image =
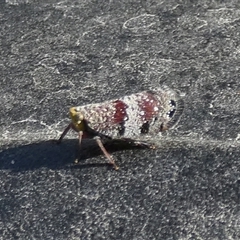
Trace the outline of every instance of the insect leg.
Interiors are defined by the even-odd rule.
[[[139,146],[140,147],[154,149],[156,148],[155,145],[150,143],[138,141],[134,141],[130,143],[132,143],[132,144],[138,147]]]
[[[156,148],[154,144],[146,142],[139,140],[134,140],[127,138],[122,138],[122,140],[123,140],[134,146],[139,147],[154,149]]]
[[[118,170],[119,168],[116,164],[113,158],[107,151],[102,142],[100,137],[98,136],[95,137],[95,138],[98,145],[106,157],[113,166],[115,170]]]
[[[83,131],[79,131],[78,136],[78,142],[79,146],[78,150],[79,148],[78,153],[79,153],[79,152],[81,149],[81,144],[83,135]],[[76,164],[80,163],[79,162],[79,158],[77,157],[74,162]],[[80,154],[78,154],[76,154],[78,155]]]
[[[81,146],[82,139],[83,135],[83,131],[79,131],[79,146]]]
[[[57,139],[57,144],[60,144],[62,140],[68,132],[72,127],[72,123],[70,123],[65,129],[58,140]]]

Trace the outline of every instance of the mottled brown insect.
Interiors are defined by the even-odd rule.
[[[145,91],[116,99],[107,101],[101,103],[89,104],[84,106],[72,107],[70,109],[71,122],[64,131],[58,141],[60,143],[69,130],[72,129],[79,133],[79,142],[80,146],[83,138],[94,138],[104,154],[117,171],[118,168],[112,156],[108,153],[103,144],[103,141],[111,139],[121,139],[139,145],[147,146],[147,142],[144,142],[144,136],[153,136],[172,127],[179,119],[183,111],[183,100],[179,98],[177,94],[168,88],[159,89]]]

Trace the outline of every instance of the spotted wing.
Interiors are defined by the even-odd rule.
[[[169,90],[158,89],[153,91],[146,91],[134,94],[110,101],[108,101],[98,104],[94,104],[83,106],[81,110],[84,114],[88,127],[96,132],[112,138],[135,138],[143,134],[157,134],[158,132],[166,130],[174,125],[182,114],[183,106],[183,102],[176,97],[176,94]]]

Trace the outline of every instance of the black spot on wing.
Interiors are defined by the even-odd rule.
[[[177,101],[172,100],[170,101],[170,105],[174,106],[174,108],[169,111],[168,114],[168,115],[170,119],[170,121],[166,124],[167,128],[169,128],[173,126],[180,118],[183,112],[184,106],[184,101],[182,99],[178,99]]]
[[[121,136],[123,136],[125,132],[125,121],[119,124],[119,129],[118,129],[120,137]]]
[[[143,124],[140,129],[141,130],[141,134],[146,134],[150,131],[149,130],[150,125],[148,121],[144,123]]]
[[[176,109],[173,109],[169,111],[168,114],[169,118],[172,118],[175,113]]]
[[[170,100],[170,104],[169,102],[170,106],[176,107],[177,106],[176,101],[172,100]]]

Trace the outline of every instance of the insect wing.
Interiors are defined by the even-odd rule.
[[[117,99],[118,100],[112,100],[97,104],[91,104],[80,107],[78,107],[83,114],[84,116],[84,120],[85,120],[90,131],[94,131],[96,134],[103,135],[107,136],[111,138],[117,138],[122,135],[122,128],[123,124],[126,119],[127,115],[126,114],[127,105],[123,102],[121,100]]]
[[[100,135],[104,135],[113,138],[136,138],[144,134],[154,135],[171,127],[177,122],[182,113],[183,107],[183,103],[173,91],[162,89],[157,89],[150,91],[146,91],[122,97],[116,100],[112,100],[97,104],[91,104],[80,107],[78,107],[82,113],[89,129],[92,130]]]

